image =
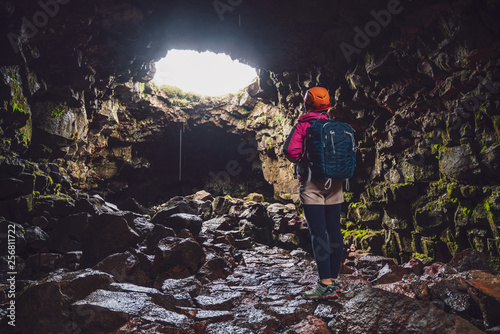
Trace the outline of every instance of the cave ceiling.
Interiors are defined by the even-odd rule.
[[[62,0],[57,3],[48,0],[39,2],[31,1],[3,1],[2,16],[9,18],[2,22],[9,25],[10,34],[2,37],[2,63],[16,63],[19,55],[28,60],[33,70],[38,70],[48,83],[68,84],[77,89],[91,85],[103,90],[112,80],[127,81],[132,77],[138,80],[149,80],[152,74],[151,62],[159,60],[171,49],[191,49],[201,51],[223,52],[257,68],[279,73],[307,71],[316,66],[328,67],[340,73],[349,65],[339,45],[344,42],[354,45],[355,27],[363,27],[374,18],[370,10],[387,10],[394,7],[394,14],[384,19],[392,25],[381,30],[379,34],[396,34],[412,23],[411,16],[414,11],[415,4],[409,1],[343,1],[247,1],[241,0],[193,1],[96,1]],[[68,70],[80,75],[65,76]]]

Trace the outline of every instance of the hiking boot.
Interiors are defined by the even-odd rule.
[[[333,291],[334,290],[338,295],[341,291],[338,280],[332,280]]]
[[[322,285],[318,282],[315,287],[314,289],[307,291],[303,293],[303,297],[307,299],[326,299],[337,298],[338,294],[336,290],[338,287],[338,283],[336,284],[332,284],[324,286]]]

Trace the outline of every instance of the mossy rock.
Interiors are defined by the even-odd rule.
[[[382,222],[383,214],[382,208],[372,202],[365,203],[361,202],[353,203],[349,206],[347,217],[353,220],[366,226],[373,227],[380,227]]]
[[[441,172],[450,179],[465,183],[475,181],[481,173],[481,169],[477,158],[470,145],[466,144],[458,146],[445,148],[441,156],[439,167]]]
[[[400,183],[396,184],[391,184],[389,188],[391,193],[390,200],[394,202],[412,200],[416,199],[419,193],[419,188],[417,184],[411,183]]]
[[[422,203],[415,209],[414,216],[415,231],[426,236],[430,236],[435,235],[443,231],[451,222],[451,218],[456,211],[457,203],[445,198],[441,198],[437,200]]]
[[[414,182],[427,182],[439,180],[439,173],[437,165],[434,163],[413,164],[409,162],[402,162],[399,168],[404,178],[405,182],[409,183]]]
[[[375,254],[382,254],[383,247],[384,243],[384,236],[383,231],[378,231],[369,229],[357,228],[350,230],[343,230],[344,242],[346,244],[354,244],[359,249],[361,249],[365,252],[369,252]]]

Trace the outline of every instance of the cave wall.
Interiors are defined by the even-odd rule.
[[[331,116],[353,124],[359,142],[358,166],[346,198],[344,224],[346,240],[368,250],[401,259],[416,256],[446,260],[457,251],[470,246],[499,257],[499,106],[499,6],[497,2],[484,0],[440,1],[293,1],[233,1],[220,8],[208,1],[76,1],[16,2],[0,1],[1,28],[0,83],[1,155],[19,157],[32,161],[59,164],[82,190],[96,189],[104,185],[114,192],[124,190],[127,185],[115,177],[118,170],[147,171],[149,161],[134,148],[153,142],[171,130],[176,134],[181,123],[193,128],[210,123],[223,131],[256,139],[263,176],[273,187],[276,198],[295,201],[296,183],[280,149],[286,134],[302,111],[301,100],[306,89],[318,84],[327,87],[335,101]],[[145,85],[154,75],[154,63],[173,47],[225,52],[258,68],[260,80],[256,85],[219,108],[212,104],[172,105],[172,97],[154,93]],[[203,118],[198,111],[211,109],[211,117]]]

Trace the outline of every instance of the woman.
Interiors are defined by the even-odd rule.
[[[319,119],[328,119],[327,112],[331,107],[329,93],[324,87],[315,87],[308,90],[304,97],[304,102],[307,113],[301,116],[289,135],[285,144],[285,153],[290,161],[297,162],[297,172],[299,176],[299,196],[311,236],[313,251],[319,276],[318,284],[311,290],[304,293],[304,297],[308,299],[324,299],[337,297],[340,291],[338,279],[343,253],[343,239],[340,227],[340,220],[341,206],[344,201],[342,180],[331,180],[311,178],[308,169],[304,141],[306,137],[306,131],[312,121]]]

